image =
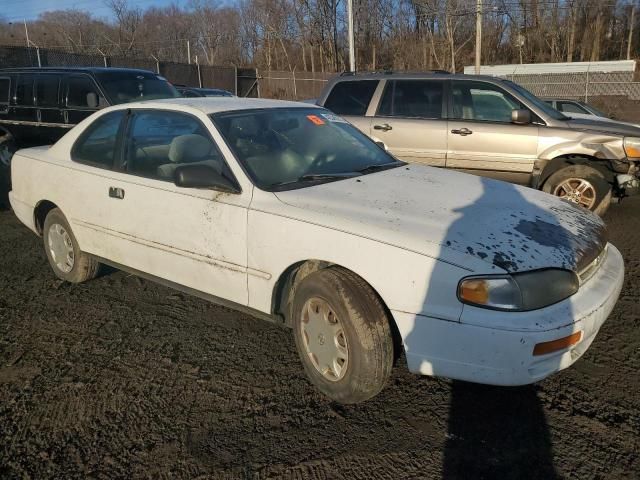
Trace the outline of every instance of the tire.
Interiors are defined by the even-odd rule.
[[[57,277],[71,283],[80,283],[94,278],[98,275],[100,264],[89,255],[81,251],[78,243],[65,217],[58,208],[54,208],[47,215],[44,223],[43,234],[43,245],[51,267]]]
[[[8,194],[11,189],[11,172],[10,167],[11,159],[16,150],[16,146],[12,138],[7,134],[0,138],[0,209],[8,209],[10,206],[8,198]]]
[[[393,364],[393,338],[388,316],[379,297],[365,281],[353,273],[338,267],[331,267],[310,274],[302,280],[296,289],[292,312],[292,324],[297,349],[308,378],[320,391],[333,400],[345,404],[362,402],[374,396],[382,390],[388,380]],[[336,358],[334,362],[326,362],[325,358]]]
[[[580,205],[588,209],[601,216],[607,211],[611,203],[612,193],[611,185],[608,183],[603,174],[594,168],[587,165],[573,165],[557,171],[551,175],[543,185],[542,190],[546,192]],[[587,185],[584,195],[577,191]]]

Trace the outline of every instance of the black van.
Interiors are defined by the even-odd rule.
[[[10,158],[17,149],[54,143],[76,124],[99,109],[111,105],[147,99],[180,97],[179,93],[165,78],[150,71],[124,68],[79,68],[61,67],[57,68],[16,68],[0,69],[0,206],[5,203],[10,184]]]

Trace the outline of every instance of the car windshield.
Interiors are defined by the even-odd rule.
[[[96,77],[113,104],[119,104],[142,100],[180,97],[179,92],[164,78],[151,72],[127,72],[116,71],[112,72],[100,72],[96,73]]]
[[[582,105],[595,115],[598,116],[608,118],[608,115],[603,112],[600,110],[589,104],[578,102]]]
[[[529,102],[538,108],[542,111],[547,115],[557,120],[568,120],[570,119],[544,101],[536,96],[532,93],[526,89],[519,85],[511,81],[505,80],[505,83],[517,92]]]
[[[198,90],[208,97],[211,96],[219,96],[232,97],[233,95],[232,93],[225,90],[219,89],[200,89]]]
[[[370,173],[404,164],[391,156],[348,122],[324,109],[312,108],[275,108],[221,113],[210,115],[228,145],[258,188],[270,191],[293,189]]]

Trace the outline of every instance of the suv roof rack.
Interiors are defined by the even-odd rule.
[[[366,71],[358,71],[354,72],[350,71],[341,72],[340,76],[352,76],[361,75],[384,74],[389,74],[387,75],[396,74],[403,74],[424,73],[447,74],[452,73],[446,70],[445,70],[437,69],[432,70],[416,71],[400,71],[388,70]]]

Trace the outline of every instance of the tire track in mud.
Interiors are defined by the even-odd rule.
[[[613,206],[607,218],[611,240],[623,252],[628,273],[619,303],[589,351],[575,366],[533,387],[503,389],[412,376],[400,361],[382,394],[358,406],[338,406],[323,397],[306,381],[289,331],[114,270],[85,285],[71,286],[57,281],[50,272],[40,242],[7,211],[0,214],[0,478],[119,478],[284,479],[513,478],[640,478],[640,291],[640,199]]]

